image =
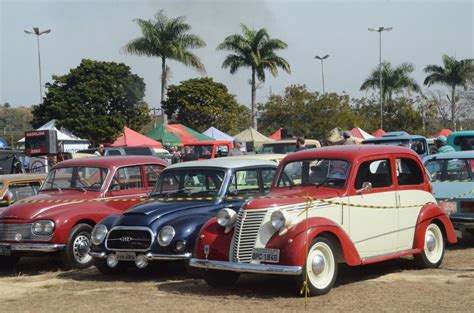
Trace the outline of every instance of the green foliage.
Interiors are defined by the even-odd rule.
[[[223,84],[215,82],[210,78],[200,78],[187,80],[182,82],[178,85],[169,85],[168,99],[163,102],[163,107],[168,116],[172,116],[172,120],[185,125],[202,132],[211,126],[213,126],[225,132],[237,132],[242,126],[241,120],[247,118],[248,114],[243,107],[238,104],[234,95],[229,94],[227,87]]]
[[[71,70],[68,74],[60,76],[53,76],[54,82],[47,85],[48,91],[43,103],[33,108],[33,126],[37,127],[53,119],[57,119],[57,127],[63,127],[71,131],[76,135],[94,142],[111,142],[120,134],[125,125],[135,130],[139,131],[143,125],[149,122],[148,106],[143,100],[145,89],[145,84],[139,76],[132,74],[129,67],[122,63],[93,61],[84,59],[78,67]]]
[[[26,131],[32,130],[31,121],[33,117],[31,108],[20,107],[16,108],[11,107],[7,102],[2,106],[0,106],[0,136],[7,140],[11,146],[14,146],[17,141],[23,137]]]

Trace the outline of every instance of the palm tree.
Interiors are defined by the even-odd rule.
[[[205,73],[205,68],[199,57],[192,53],[190,49],[200,48],[206,45],[203,39],[196,35],[189,33],[191,26],[184,22],[185,17],[181,16],[174,18],[170,18],[165,15],[163,10],[160,10],[155,16],[154,20],[149,20],[137,19],[135,20],[141,29],[143,36],[132,40],[122,48],[128,53],[161,58],[162,71],[161,78],[161,103],[165,100],[166,96],[168,75],[169,75],[169,68],[166,63],[167,59],[174,60],[197,70],[202,73]],[[167,124],[167,119],[166,114],[162,111],[163,124]]]
[[[384,61],[381,66],[382,70],[382,97],[383,101],[391,101],[393,93],[396,93],[402,90],[406,90],[410,91],[419,92],[420,88],[416,81],[408,75],[414,71],[414,66],[409,63],[403,63],[393,69],[389,61]],[[360,90],[376,89],[380,89],[380,68],[378,65],[377,68],[373,70],[368,78],[363,83],[360,88]]]
[[[267,30],[263,28],[257,31],[249,28],[241,23],[241,28],[242,34],[234,34],[227,37],[222,43],[218,45],[217,50],[227,50],[233,52],[226,57],[221,68],[229,68],[231,74],[235,74],[240,67],[247,67],[251,69],[251,99],[252,121],[253,127],[257,130],[256,99],[256,77],[260,82],[265,82],[265,70],[269,70],[275,78],[278,74],[278,67],[289,73],[291,72],[289,63],[283,58],[277,55],[274,51],[288,48],[287,44],[279,39],[270,38]]]
[[[451,120],[454,130],[456,130],[456,119],[455,117],[457,108],[456,89],[457,86],[462,86],[465,90],[467,87],[467,83],[474,80],[474,59],[470,59],[458,60],[445,54],[442,57],[443,66],[433,65],[429,65],[425,67],[424,72],[428,74],[424,81],[424,85],[430,86],[437,83],[440,84],[445,85],[451,88],[451,97],[447,96],[447,97],[451,104]]]

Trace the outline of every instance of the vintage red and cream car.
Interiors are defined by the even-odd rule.
[[[280,164],[273,182],[270,196],[249,201],[236,213],[224,209],[203,226],[198,237],[195,250],[195,258],[190,261],[191,266],[205,269],[204,276],[207,283],[214,287],[230,286],[236,282],[240,273],[295,275],[300,288],[306,284],[310,295],[319,295],[327,293],[335,283],[340,263],[356,266],[378,262],[412,254],[421,267],[437,268],[443,260],[446,239],[449,243],[456,243],[456,238],[452,224],[431,194],[431,186],[419,157],[410,149],[399,147],[357,146],[353,145],[307,150],[289,155]]]
[[[88,255],[92,230],[95,224],[105,217],[114,214],[119,214],[134,205],[142,201],[153,188],[159,174],[166,167],[167,163],[159,158],[148,156],[114,156],[112,157],[98,157],[64,161],[59,163],[51,170],[37,195],[15,203],[5,208],[0,208],[0,265],[14,266],[21,256],[50,252],[59,252],[61,257],[64,268],[84,268],[90,266],[94,260]]]

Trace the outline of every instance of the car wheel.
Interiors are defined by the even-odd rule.
[[[305,264],[302,272],[297,279],[299,288],[304,288],[306,280],[307,282],[307,286],[310,296],[319,295],[323,295],[329,292],[333,286],[336,280],[338,271],[338,264],[336,260],[336,251],[331,240],[325,237],[318,237],[312,241],[309,248]]]
[[[204,278],[207,284],[208,284],[212,287],[217,289],[228,288],[232,287],[237,281],[239,278],[239,273],[229,271],[213,270],[208,270],[204,271]]]
[[[64,269],[78,268],[79,269],[87,268],[93,264],[93,259],[88,253],[90,249],[90,242],[91,234],[93,227],[87,224],[79,224],[74,226],[69,236],[66,247],[61,253],[61,257]]]
[[[0,267],[5,268],[12,268],[16,265],[20,258],[17,256],[0,256]]]
[[[435,268],[439,267],[442,262],[444,256],[445,248],[445,239],[441,230],[439,226],[434,223],[430,223],[425,232],[424,247],[422,252],[414,256],[415,260],[420,268]]]
[[[127,266],[124,262],[118,263],[116,267],[112,268],[107,265],[107,263],[106,259],[100,259],[96,258],[98,259],[94,259],[94,264],[101,273],[107,275],[112,275],[116,274],[125,273],[126,272],[128,267]]]

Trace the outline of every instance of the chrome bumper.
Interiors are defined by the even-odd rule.
[[[191,253],[175,254],[155,254],[150,252],[145,254],[146,258],[149,260],[183,260],[191,258],[192,254]],[[93,251],[89,252],[89,255],[95,258],[107,258],[108,253],[104,252],[91,252]],[[138,252],[137,255],[139,254]]]
[[[222,270],[238,272],[249,273],[267,274],[288,275],[300,275],[302,272],[302,267],[298,266],[275,265],[267,264],[239,263],[235,262],[215,261],[199,259],[192,258],[190,261],[190,266],[198,268],[217,270]]]
[[[62,250],[65,246],[65,244],[58,244],[28,243],[0,243],[0,245],[5,246],[9,246],[11,247],[11,251],[28,252],[54,252],[60,250]]]

